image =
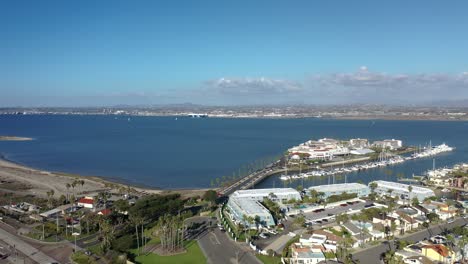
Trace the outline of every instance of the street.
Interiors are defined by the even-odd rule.
[[[194,219],[190,219],[190,222],[195,223],[202,224],[195,234],[201,249],[207,258],[207,262],[212,264],[223,263],[230,263],[235,264],[239,263],[246,264],[262,264],[255,256],[245,243],[239,244],[229,238],[226,232],[221,231],[215,224],[216,221],[208,217],[197,217]],[[212,222],[211,228],[207,223]]]
[[[463,218],[460,218],[452,223],[448,223],[442,224],[411,234],[397,238],[401,240],[406,240],[414,243],[415,242],[421,241],[435,235],[441,234],[445,229],[449,230],[457,226],[461,226],[467,224],[468,220]],[[353,254],[353,259],[357,260],[361,263],[370,263],[368,264],[377,263],[381,264],[380,259],[381,254],[385,252],[390,249],[394,249],[392,240],[389,245],[385,240],[385,242],[376,246],[368,248]]]
[[[49,263],[58,262],[58,261],[35,248],[21,239],[21,238],[6,231],[2,228],[0,228],[0,240],[7,244],[13,248],[14,248],[26,256],[38,263]]]

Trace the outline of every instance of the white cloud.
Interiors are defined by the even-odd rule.
[[[309,76],[301,81],[260,77],[256,78],[221,78],[205,82],[204,91],[214,99],[219,98],[238,100],[240,96],[242,101],[278,103],[300,102],[313,104],[320,103],[332,104],[351,103],[375,103],[379,104],[406,103],[418,103],[445,100],[458,100],[468,98],[468,71],[457,74],[439,73],[426,73],[412,74],[406,73],[392,74],[370,70],[367,66],[361,66],[357,71],[349,73],[338,73],[322,74]]]
[[[207,87],[210,92],[215,92],[224,95],[240,96],[245,95],[272,95],[296,93],[301,91],[303,89],[299,83],[293,81],[278,79],[273,79],[262,77],[259,78],[221,78],[216,80],[212,80],[207,82]]]

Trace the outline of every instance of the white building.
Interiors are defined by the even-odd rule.
[[[369,145],[369,143],[367,139],[364,139],[359,138],[355,139],[350,139],[349,141],[349,145],[354,148],[360,149],[363,148],[367,148]]]
[[[318,159],[327,160],[331,159],[335,156],[349,155],[349,148],[343,145],[340,141],[333,139],[324,138],[316,141],[315,140],[311,140],[289,149],[288,152],[294,155],[297,154],[305,154],[310,159]]]
[[[359,197],[365,196],[370,193],[370,191],[369,187],[363,184],[355,183],[343,183],[339,184],[335,184],[325,185],[314,186],[307,188],[310,190],[315,190],[318,192],[323,192],[324,194],[324,198],[327,198],[333,195],[339,195],[345,193],[345,192],[349,194],[356,193],[358,198]]]
[[[77,203],[77,206],[80,206],[85,208],[92,209],[94,208],[94,198],[92,197],[86,197],[79,199]]]
[[[410,185],[398,183],[396,182],[382,181],[374,181],[377,185],[375,192],[381,195],[397,196],[402,199],[412,200],[415,196],[419,201],[423,201],[426,198],[436,195],[431,189],[417,186],[411,186],[412,189],[410,193],[409,188]]]
[[[239,190],[234,192],[229,198],[247,199],[259,201],[263,201],[264,198],[267,197],[274,201],[285,201],[293,199],[297,200],[301,200],[301,196],[299,192],[292,188],[271,188],[267,189],[259,189]]]
[[[403,145],[401,140],[389,139],[385,139],[387,140],[379,141],[375,141],[373,144],[373,146],[384,148],[388,148],[391,150],[393,150],[401,148]]]
[[[243,225],[252,229],[256,229],[258,226],[256,225],[269,226],[274,226],[275,224],[274,220],[269,210],[264,207],[260,202],[254,199],[246,199],[234,197],[230,197],[227,206],[232,219],[236,223],[242,223]],[[253,222],[249,222],[245,217],[249,217],[253,219],[259,217],[260,221],[257,223]]]

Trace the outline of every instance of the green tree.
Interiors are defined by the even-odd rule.
[[[305,224],[305,217],[302,215],[298,215],[294,220],[293,222],[295,226],[296,225],[298,227],[303,227]]]
[[[101,237],[102,239],[101,244],[101,248],[103,252],[107,252],[111,247],[112,243],[115,238],[114,232],[114,228],[111,224],[106,221],[103,221],[101,225]]]
[[[209,205],[213,205],[216,201],[218,197],[217,192],[213,190],[209,190],[205,192],[203,196],[203,200],[207,201],[211,204]]]

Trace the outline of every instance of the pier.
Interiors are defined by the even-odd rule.
[[[238,190],[242,190],[251,188],[265,179],[270,176],[276,174],[280,173],[286,170],[286,169],[274,167],[269,167],[271,168],[266,168],[260,171],[255,172],[244,177],[240,179],[226,187],[223,188],[218,192],[222,195],[229,195]]]

